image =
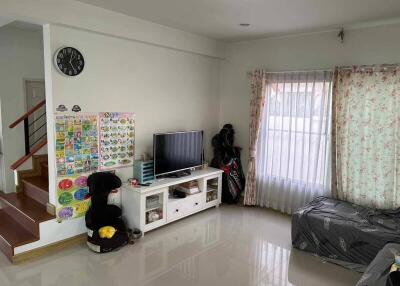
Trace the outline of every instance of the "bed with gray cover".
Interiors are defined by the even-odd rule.
[[[318,197],[306,206],[299,209],[292,215],[292,245],[296,248],[313,254],[322,257],[326,260],[360,272],[364,272],[366,268],[372,261],[383,247],[389,243],[400,243],[400,210],[389,211],[383,210],[375,210],[346,202],[324,197]]]

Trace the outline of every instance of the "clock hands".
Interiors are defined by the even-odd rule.
[[[74,58],[74,56],[72,52],[69,62],[69,63],[72,68],[74,71],[74,73],[78,73],[77,72],[72,63],[72,61]]]

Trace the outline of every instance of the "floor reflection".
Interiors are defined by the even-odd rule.
[[[172,286],[187,285],[191,286],[206,285],[308,285],[354,285],[361,275],[330,264],[323,264],[319,259],[295,250],[291,250],[290,237],[290,218],[275,212],[264,209],[223,206],[217,209],[211,209],[148,233],[135,245],[126,247],[116,252],[100,255],[90,252],[84,244],[38,260],[18,265],[10,265],[4,257],[0,255],[0,286],[41,286],[66,285],[70,286],[93,285],[121,286],[132,285],[153,285]]]

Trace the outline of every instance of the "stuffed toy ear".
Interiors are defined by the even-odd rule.
[[[106,172],[97,172],[99,173],[94,173],[89,176],[87,180],[87,184],[89,188],[89,192],[90,196],[93,196],[95,191],[97,194],[104,193],[109,193],[113,190],[118,188],[121,187],[122,183],[119,177],[112,173]]]
[[[121,187],[122,183],[122,182],[119,177],[112,173],[107,173],[107,176],[104,177],[104,181],[103,182],[106,188],[111,191],[112,190],[116,189]]]

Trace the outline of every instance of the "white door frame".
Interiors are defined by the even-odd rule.
[[[45,88],[45,80],[43,79],[37,79],[25,78],[23,79],[24,91],[24,100],[25,112],[28,111],[28,92],[28,88],[27,90],[28,83],[43,83],[43,87]],[[43,98],[46,99],[46,96]],[[47,118],[44,119],[47,121]],[[34,140],[35,140],[34,136],[33,139]]]

